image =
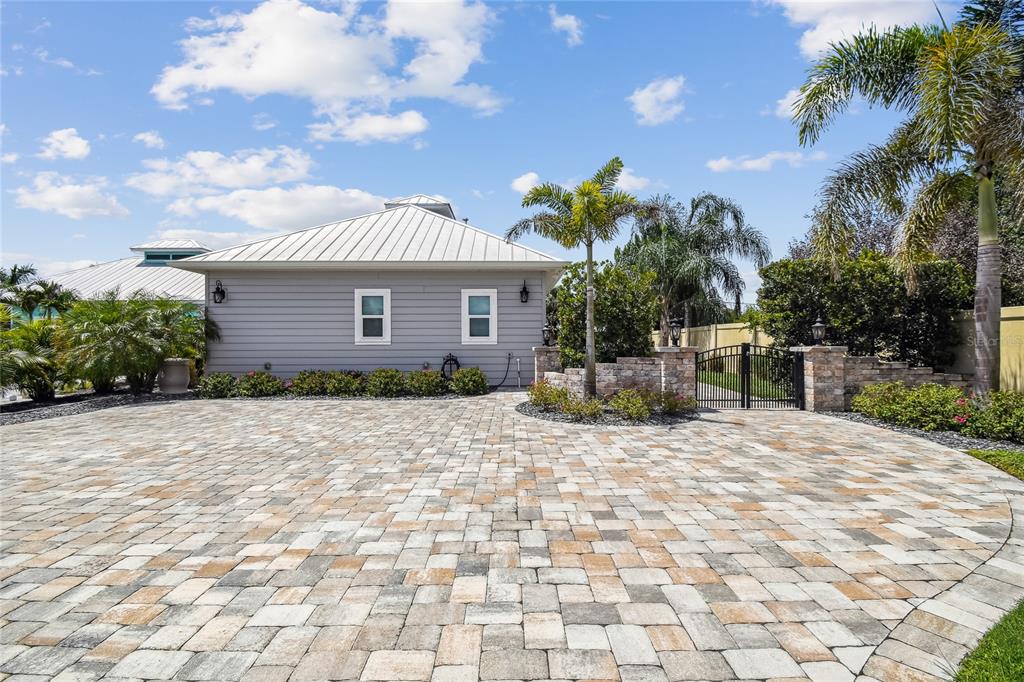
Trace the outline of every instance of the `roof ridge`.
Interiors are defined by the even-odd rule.
[[[64,271],[51,275],[46,279],[52,279],[101,266],[128,260],[144,260],[143,256],[127,256],[129,257],[115,259],[108,261],[94,263],[90,265],[70,270]]]
[[[467,219],[463,220],[447,217],[415,205],[410,207],[423,211],[437,215],[443,219],[453,222],[483,235],[496,238],[503,242],[517,246],[533,253],[555,261],[559,260],[548,254],[528,246],[515,242],[510,242],[503,237],[492,233],[469,223]]]

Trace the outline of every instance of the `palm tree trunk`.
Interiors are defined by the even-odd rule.
[[[668,296],[660,295],[659,345],[663,347],[669,346],[670,330],[670,304]]]
[[[981,165],[979,171],[978,197],[979,201],[979,242],[976,275],[976,285],[974,305],[975,331],[975,372],[973,386],[976,393],[984,393],[999,389],[1000,361],[1001,274],[1000,252],[1001,248],[999,241],[996,202],[990,165]]]
[[[595,315],[594,309],[595,303],[593,251],[593,243],[588,241],[586,245],[586,334],[584,376],[584,391],[586,396],[591,397],[596,395],[596,364]]]
[[[690,303],[684,303],[684,328],[689,329],[692,325],[692,309]]]

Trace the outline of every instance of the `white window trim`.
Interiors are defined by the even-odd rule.
[[[462,330],[462,345],[496,345],[498,341],[498,322],[497,289],[461,289]],[[470,316],[468,312],[468,300],[470,296],[485,296],[489,296],[491,304],[489,317],[490,323],[490,335],[486,337],[470,337]],[[472,317],[485,317],[475,315]]]
[[[354,289],[354,344],[359,345],[391,345],[391,289]],[[363,327],[362,323],[363,317],[361,300],[362,296],[383,296],[384,300],[383,329],[383,337],[363,337],[362,332]],[[373,318],[378,316],[364,316]]]

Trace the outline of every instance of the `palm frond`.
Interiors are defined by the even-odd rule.
[[[964,172],[948,173],[940,170],[917,192],[904,224],[903,235],[897,251],[897,261],[906,274],[909,288],[913,290],[916,286],[915,265],[932,256],[932,246],[945,218],[952,209],[970,203],[975,186],[972,177]]]
[[[622,160],[617,156],[611,159],[592,176],[591,181],[598,185],[602,193],[608,193],[614,190],[618,182],[624,166]]]

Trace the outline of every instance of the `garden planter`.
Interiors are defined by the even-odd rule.
[[[168,358],[163,361],[158,380],[158,385],[161,393],[172,394],[187,392],[190,380],[190,370],[191,360],[183,358]]]

